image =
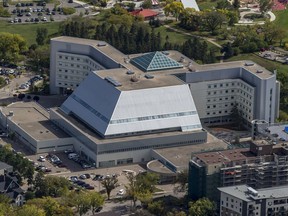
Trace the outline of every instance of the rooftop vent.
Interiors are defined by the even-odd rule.
[[[108,45],[104,42],[100,42],[96,45],[99,47],[102,47]]]
[[[247,62],[246,61],[245,66],[254,66],[254,63],[252,62]]]
[[[130,80],[133,82],[138,82],[139,80],[136,76],[132,76]]]
[[[111,77],[105,77],[105,80],[117,87],[122,86],[122,84],[116,80],[115,80]]]
[[[153,79],[154,77],[154,76],[149,74],[145,74],[145,78],[148,79]]]
[[[191,61],[188,65],[188,70],[191,72],[196,72],[196,69],[192,63]]]
[[[129,58],[124,58],[124,61],[127,65],[130,61]]]
[[[184,61],[185,63],[185,58],[182,56],[181,55],[179,62],[183,63]]]
[[[257,191],[251,187],[249,187],[247,188],[248,194],[250,194],[254,196],[258,196],[258,191]]]
[[[130,70],[129,69],[126,73],[129,75],[131,75],[135,73],[134,71]]]
[[[257,73],[263,73],[263,70],[257,70]]]
[[[163,51],[161,52],[165,55],[169,55],[169,52],[167,51]]]

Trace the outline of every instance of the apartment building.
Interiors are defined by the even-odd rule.
[[[267,188],[276,186],[287,185],[288,175],[288,154],[286,146],[275,146],[264,140],[260,141],[255,141],[250,145],[250,149],[239,149],[195,154],[189,164],[189,185],[188,194],[191,199],[197,199],[203,197],[207,197],[214,200],[219,200],[219,194],[217,191],[217,187],[222,187],[246,184],[256,189],[263,188]]]
[[[220,215],[223,216],[258,216],[272,216],[277,215],[282,216],[287,215],[288,211],[288,186],[274,187],[256,190],[248,185],[237,185],[239,186],[222,187],[217,189],[221,192],[220,199]]]

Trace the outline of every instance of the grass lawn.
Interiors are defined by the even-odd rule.
[[[175,44],[181,44],[185,42],[187,40],[192,38],[192,36],[181,34],[183,33],[173,31],[172,29],[169,29],[163,26],[161,26],[159,27],[154,29],[156,35],[159,31],[161,33],[162,43],[163,43],[162,46],[165,42],[166,37],[168,34],[169,38],[169,42]],[[178,25],[177,27],[176,23],[171,23],[173,24],[169,24],[170,26],[178,29],[184,32],[190,32],[184,29],[181,29]],[[216,49],[214,50],[218,50],[220,49],[213,44],[207,41],[208,47],[212,48],[212,47]],[[218,56],[218,53],[217,54]]]
[[[160,27],[153,29],[155,30],[155,34],[159,34],[157,33],[160,32],[163,45],[165,42],[166,36],[168,35],[170,44],[171,43],[176,44],[176,43],[181,44],[190,38],[191,38],[190,36],[181,34],[181,33],[176,32],[163,26],[160,26]]]
[[[36,32],[37,28],[42,27],[43,27],[47,28],[48,32],[48,36],[56,36],[58,32],[59,28],[60,22],[53,22],[41,23],[35,24],[37,23],[29,24],[11,24],[6,22],[8,21],[0,21],[0,32],[8,32],[14,34],[19,34],[27,40],[28,47],[29,46],[32,44],[36,43],[35,39],[36,37]]]
[[[276,16],[276,20],[274,22],[277,26],[281,27],[286,32],[286,36],[285,41],[288,41],[288,10],[283,10],[281,11],[273,11],[273,12]]]
[[[211,9],[216,7],[218,0],[210,0],[204,1],[206,0],[200,0],[202,1],[197,1],[200,11],[207,9]]]
[[[286,65],[276,62],[265,59],[260,57],[255,54],[240,54],[242,55],[235,56],[227,60],[228,61],[246,60],[250,60],[253,61],[258,64],[262,66],[271,71],[272,71],[275,69],[277,69],[278,72],[284,73],[288,71],[288,65]]]

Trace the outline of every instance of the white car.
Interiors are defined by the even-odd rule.
[[[39,159],[37,159],[41,162],[45,162],[46,160],[44,156],[39,156]]]
[[[122,196],[125,194],[125,190],[124,189],[120,189],[118,193],[116,194]]]

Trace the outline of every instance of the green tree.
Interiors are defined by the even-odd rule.
[[[90,192],[89,195],[91,209],[93,214],[97,213],[96,212],[96,209],[104,204],[104,200],[105,200],[103,196],[100,194],[96,192]]]
[[[38,172],[35,177],[35,179],[34,184],[36,197],[50,196],[55,197],[59,197],[64,195],[67,194],[68,190],[69,187],[71,183],[66,179],[64,177],[52,176],[44,176],[43,172]]]
[[[142,8],[147,9],[152,8],[152,1],[150,0],[146,0],[142,3],[141,7],[142,5]]]
[[[139,200],[145,204],[146,204],[152,199],[152,195],[155,190],[155,186],[159,180],[159,176],[157,174],[151,173],[141,173],[137,175],[129,174],[127,174],[128,184],[129,185],[125,185],[127,193],[128,199],[129,197],[132,201],[134,206],[136,206],[136,201]]]
[[[184,170],[178,173],[177,174],[175,183],[176,183],[180,184],[178,186],[177,185],[175,189],[179,191],[186,191],[188,187],[188,171],[189,170],[185,169]]]
[[[38,29],[37,27],[36,34],[36,41],[38,45],[44,45],[46,42],[48,34],[48,32],[47,28],[43,27],[39,27]]]
[[[21,207],[20,208],[15,210],[15,215],[20,216],[45,216],[45,211],[42,209],[34,205],[27,205],[29,204],[25,205]]]
[[[8,203],[0,202],[0,216],[11,216],[11,215],[13,216],[13,210],[11,205],[9,204],[11,203]]]
[[[226,21],[226,16],[223,14],[219,12],[215,11],[210,11],[212,12],[206,12],[203,17],[205,21],[204,23],[206,26],[207,30],[212,32],[212,34],[214,34],[216,29],[220,27],[224,23],[222,22]]]
[[[263,14],[271,10],[274,3],[273,1],[267,0],[258,0],[260,10],[262,14]]]
[[[164,215],[165,211],[165,206],[163,201],[155,201],[153,202],[152,202],[148,204],[148,208],[147,208],[150,213],[157,215]]]
[[[107,177],[102,181],[101,182],[101,183],[106,190],[108,200],[110,199],[110,195],[113,189],[114,189],[119,186],[118,182],[118,178],[116,177],[114,177],[110,176],[112,177]]]
[[[53,216],[58,214],[60,208],[60,204],[54,199],[50,197],[44,197],[42,198],[32,199],[27,201],[27,204],[30,205],[34,205],[38,207],[39,207],[45,211],[45,215],[48,216]]]
[[[215,214],[216,206],[214,202],[209,200],[208,198],[202,198],[194,202],[190,202],[189,205],[189,216],[212,216]]]
[[[264,39],[268,44],[272,44],[276,41],[278,40],[280,42],[280,46],[283,39],[285,38],[286,34],[284,29],[279,26],[278,26],[275,24],[270,22],[266,22],[263,26],[263,31]]]
[[[233,2],[233,6],[235,9],[239,9],[240,7],[240,1],[238,0],[234,0]]]
[[[173,1],[172,3],[168,4],[164,7],[164,12],[167,17],[170,14],[172,14],[176,19],[177,22],[179,17],[184,11],[184,7],[182,3],[181,2]]]
[[[11,61],[15,63],[20,59],[20,55],[25,51],[27,50],[27,47],[25,39],[21,36],[17,34],[14,34],[3,32],[1,33],[0,34],[0,59],[6,62],[10,62]]]
[[[67,205],[76,207],[76,209],[79,215],[81,216],[89,211],[91,207],[90,198],[88,193],[83,191],[74,191],[70,193],[67,198],[69,199],[66,199]]]

